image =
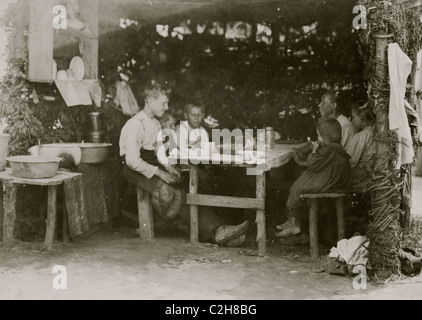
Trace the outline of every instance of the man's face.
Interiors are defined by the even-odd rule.
[[[185,116],[190,126],[194,129],[200,127],[204,119],[204,114],[200,107],[192,107],[186,114],[185,112]]]
[[[328,118],[334,114],[336,106],[336,103],[331,102],[330,98],[329,97],[324,95],[318,107],[322,117]]]
[[[159,94],[157,98],[153,97],[150,97],[149,100],[149,104],[151,105],[154,116],[161,118],[165,112],[166,111],[170,108],[168,108],[168,103],[169,101],[167,96],[163,94]]]

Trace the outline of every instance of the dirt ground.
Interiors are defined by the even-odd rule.
[[[61,300],[84,299],[91,300],[96,299],[179,300],[276,300],[305,299],[383,299],[422,299],[422,276],[390,281],[385,284],[367,283],[367,289],[353,289],[353,278],[314,272],[316,264],[309,259],[309,246],[284,247],[269,240],[267,257],[256,257],[256,244],[251,236],[242,248],[224,248],[209,244],[191,244],[185,237],[159,234],[152,243],[141,243],[133,228],[122,226],[115,230],[98,232],[69,244],[57,241],[52,252],[40,250],[42,242],[16,243],[12,248],[6,248],[0,243],[0,299],[24,300],[29,299],[54,299]],[[422,178],[414,178],[413,215],[422,217],[422,196]],[[58,274],[52,272],[56,265],[65,266],[67,275],[66,290],[55,290],[52,282]],[[327,253],[329,248],[321,253]]]

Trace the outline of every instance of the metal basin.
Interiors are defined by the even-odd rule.
[[[112,144],[104,143],[82,143],[81,145],[80,143],[81,155],[81,163],[92,164],[96,164],[105,162],[111,150]]]
[[[37,179],[50,178],[56,175],[59,167],[59,164],[62,159],[57,157],[37,156],[17,156],[7,158],[12,170],[12,175],[19,178],[32,179]]]
[[[76,166],[80,164],[81,160],[81,154],[80,143],[54,143],[52,144],[45,144],[37,146],[33,146],[28,150],[31,155],[36,155],[52,157],[60,157],[72,163]]]

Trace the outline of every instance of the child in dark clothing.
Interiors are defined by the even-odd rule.
[[[342,192],[350,189],[351,168],[349,163],[350,157],[341,144],[342,136],[342,129],[340,123],[335,119],[321,119],[317,126],[318,140],[314,143],[312,152],[307,158],[307,163],[308,169],[295,181],[290,190],[286,205],[288,212],[288,220],[283,224],[276,227],[279,231],[276,236],[283,237],[300,233],[301,229],[300,219],[298,217],[298,208],[302,206],[303,202],[300,198],[300,194],[311,193]]]

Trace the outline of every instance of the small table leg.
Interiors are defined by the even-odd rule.
[[[57,201],[57,187],[58,186],[54,185],[52,186],[48,186],[48,201],[47,218],[46,231],[45,240],[45,244],[47,248],[47,250],[52,250],[53,246],[53,242],[55,231],[56,223]]]
[[[266,252],[266,226],[265,210],[257,210],[256,213],[257,235],[258,251],[260,256],[265,256]],[[265,200],[266,192],[266,172],[256,176],[256,198]]]
[[[194,205],[190,205],[190,239],[191,243],[198,243],[199,236],[198,213],[198,206]],[[197,194],[198,192],[198,170],[197,166],[191,164],[190,169],[190,181],[189,190],[190,194]]]
[[[69,224],[67,207],[65,191],[64,189],[63,194],[63,222],[62,226],[63,230],[63,242],[66,243],[70,243],[70,235]]]
[[[3,225],[4,215],[3,198],[3,185],[1,181],[0,182],[0,241],[3,241]]]
[[[17,186],[11,185],[6,187],[6,194],[5,205],[3,225],[3,242],[7,245],[12,243],[14,238],[14,234],[16,215],[16,204]]]

